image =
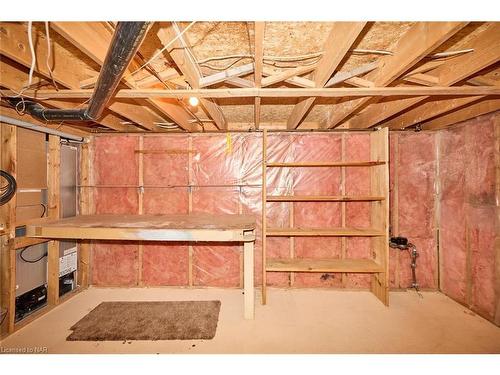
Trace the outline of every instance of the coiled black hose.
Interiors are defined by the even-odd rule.
[[[0,170],[0,175],[6,180],[8,184],[0,187],[1,196],[0,197],[0,205],[3,205],[10,201],[14,195],[16,191],[17,185],[15,178],[10,174],[2,170]]]

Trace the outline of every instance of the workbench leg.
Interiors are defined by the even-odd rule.
[[[254,319],[254,242],[244,242],[244,315],[245,319]]]

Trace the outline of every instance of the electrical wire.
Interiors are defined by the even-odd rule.
[[[17,184],[15,178],[10,174],[3,170],[0,170],[0,176],[6,179],[8,183],[7,185],[3,186],[2,186],[1,190],[0,201],[0,205],[4,205],[5,204],[11,200],[15,193],[17,188]]]
[[[196,21],[192,21],[187,27],[174,38],[164,46],[152,57],[146,62],[138,68],[123,78],[125,78],[133,75],[143,69],[154,60],[157,58],[169,47],[178,39],[190,28],[196,23]]]
[[[48,255],[48,253],[47,251],[42,254],[39,258],[32,260],[34,259],[26,259],[24,256],[24,252],[31,247],[35,245],[30,245],[25,247],[21,250],[21,251],[19,255],[20,257],[24,262],[33,264],[38,262]]]
[[[28,21],[28,40],[31,53],[31,57],[32,59],[29,74],[28,84],[26,88],[31,86],[32,82],[33,74],[35,68],[36,62],[36,57],[33,43],[32,32],[32,21]]]
[[[50,37],[49,26],[49,22],[45,20],[45,28],[47,44],[47,57],[46,62],[47,68],[49,72],[50,77],[55,88],[58,92],[58,87],[53,76],[53,73],[50,64],[51,50]]]

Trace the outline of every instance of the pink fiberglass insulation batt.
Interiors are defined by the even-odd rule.
[[[441,232],[440,245],[442,261],[442,290],[451,297],[468,306],[486,318],[492,319],[495,312],[495,214],[496,210],[495,183],[495,117],[499,114],[492,114],[470,120],[441,133],[440,171],[442,188],[441,201]]]
[[[442,289],[452,297],[460,301],[466,302],[466,252],[469,243],[470,272],[473,283],[469,298],[471,304],[488,313],[492,311],[494,293],[492,264],[494,232],[490,218],[493,207],[494,165],[491,121],[484,120],[478,125],[485,129],[481,132],[463,127],[438,133],[391,133],[390,142],[391,225],[397,227],[397,235],[407,236],[419,249],[417,277],[422,288],[437,289],[436,178],[439,153],[441,196]],[[156,135],[143,137],[142,169],[144,185],[143,192],[139,188],[139,155],[140,143],[138,135],[98,135],[92,144],[95,213],[137,214],[142,203],[142,212],[150,214],[204,212],[254,215],[257,223],[257,238],[255,246],[255,281],[261,283],[261,221],[262,135],[257,133],[229,134]],[[96,285],[128,286],[133,285],[189,285],[192,274],[191,286],[241,287],[242,246],[237,244],[192,244],[191,265],[188,243],[163,243],[143,244],[140,255],[138,243],[102,242],[93,246],[92,282]],[[309,161],[370,160],[369,135],[364,133],[297,134],[269,133],[268,138],[268,161],[280,162]],[[368,168],[346,168],[343,182],[341,168],[268,168],[267,195],[306,195],[368,194],[370,190],[370,177]],[[267,227],[287,228],[291,225],[306,227],[341,226],[342,203],[305,203],[267,203]],[[338,238],[270,238],[266,239],[268,257],[340,258],[342,254],[342,240]],[[267,273],[269,286],[369,288],[369,276],[351,274],[347,276],[295,273]],[[390,249],[390,287],[405,288],[412,284],[408,253]],[[370,223],[369,203],[346,203],[345,226],[369,227]],[[346,238],[345,243],[345,256],[355,258],[370,258],[369,238]],[[398,210],[394,210],[395,195],[398,202]]]

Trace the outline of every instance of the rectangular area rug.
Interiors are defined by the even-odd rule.
[[[111,341],[134,340],[178,340],[211,339],[215,336],[221,302],[217,301],[155,301],[137,302],[121,301],[119,302],[103,302],[70,328],[73,332],[67,337],[67,341]]]

